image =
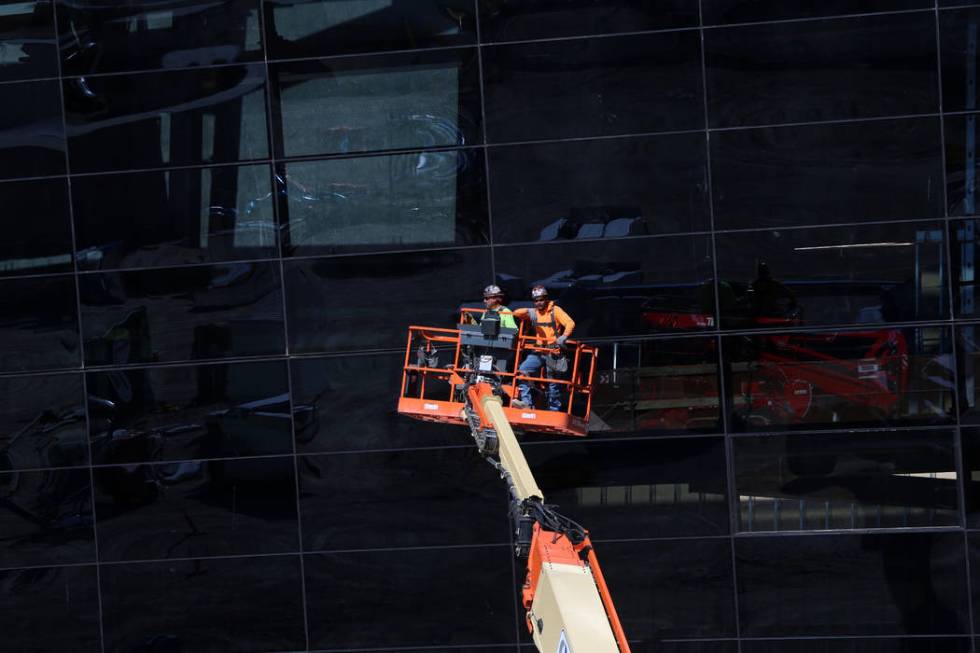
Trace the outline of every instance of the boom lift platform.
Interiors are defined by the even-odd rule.
[[[498,314],[464,308],[457,330],[410,326],[398,412],[422,420],[468,425],[479,451],[507,483],[511,496],[510,511],[514,529],[515,556],[527,560],[527,572],[521,595],[527,625],[538,651],[550,653],[630,653],[629,647],[587,531],[545,503],[512,428],[512,423],[526,431],[580,436],[585,435],[591,404],[591,389],[597,352],[594,347],[572,341],[566,342],[569,380],[522,376],[514,372],[526,351],[548,355],[553,350],[538,346],[533,335],[524,335],[523,324],[517,329],[501,328]],[[519,382],[557,382],[567,390],[567,408],[563,411],[549,411],[507,406]],[[441,353],[450,354],[450,362],[441,368],[438,359]]]

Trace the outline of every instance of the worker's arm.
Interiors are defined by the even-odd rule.
[[[565,336],[565,338],[569,338],[572,334],[575,327],[575,321],[562,309],[556,305],[554,309],[555,320],[561,331],[560,335]]]

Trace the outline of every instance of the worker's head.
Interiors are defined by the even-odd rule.
[[[531,288],[531,299],[535,306],[539,308],[546,306],[549,300],[548,291],[543,285],[537,285]]]
[[[487,308],[495,308],[502,305],[503,301],[503,293],[499,286],[491,284],[485,287],[483,293],[484,302]]]

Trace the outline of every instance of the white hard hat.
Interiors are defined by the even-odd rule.
[[[499,296],[503,295],[501,288],[499,286],[491,284],[485,287],[483,293],[484,298]]]
[[[531,288],[531,295],[532,299],[536,299],[544,297],[548,297],[548,290],[544,286],[538,285]]]

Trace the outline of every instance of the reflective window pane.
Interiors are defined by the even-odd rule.
[[[698,26],[698,4],[696,0],[578,0],[556,3],[549,0],[526,0],[522,2],[510,2],[506,0],[479,0],[482,42],[527,40],[544,38],[645,31],[670,28]]]
[[[969,219],[949,221],[949,229],[953,300],[955,317],[972,318],[980,315],[980,308],[977,304],[976,291],[976,258],[980,237],[979,232],[980,220]]]
[[[962,533],[910,533],[898,534],[828,535],[798,537],[745,537],[734,540],[742,636],[914,635],[969,633],[964,545]]]
[[[258,5],[260,0],[232,0],[216,4],[205,0],[193,0],[176,3],[118,3],[76,2],[69,0],[57,0],[59,29],[62,35],[62,68],[65,75],[135,70],[203,66],[261,59],[261,29]]]
[[[971,113],[966,115],[950,116],[944,119],[944,130],[946,161],[946,172],[947,216],[977,215],[977,175],[979,166],[976,158],[973,144],[976,140],[978,114]]]
[[[980,6],[939,12],[942,91],[943,109],[948,112],[977,109],[975,70],[980,57],[977,50],[977,32],[980,21]],[[961,0],[958,4],[972,4],[964,0]],[[971,82],[970,74],[974,75]]]
[[[3,54],[0,58],[0,81],[49,77],[58,76],[57,48],[51,0],[37,0],[35,1],[4,2],[0,19],[0,50]]]
[[[916,329],[868,329],[857,331],[800,332],[727,337],[723,341],[730,429],[736,431],[757,431],[854,426],[947,422],[953,419],[953,377],[949,328],[923,327]]]
[[[718,539],[667,541],[595,542],[595,550],[625,632],[634,651],[662,651],[661,640],[732,637],[736,634],[731,547],[729,538]],[[697,647],[670,649],[680,653],[700,653]],[[727,649],[706,648],[703,653],[721,653]]]
[[[192,642],[194,647],[207,650],[257,653],[267,651],[301,650],[305,648],[300,563],[297,555],[283,555],[246,558],[190,560],[104,565],[101,571],[101,583],[104,637],[106,650],[129,650],[157,646],[151,642],[167,642],[158,646],[170,646],[174,638],[178,647]],[[179,625],[179,635],[174,634],[175,623]]]
[[[0,183],[0,206],[4,207],[4,228],[3,237],[0,241],[0,276],[57,272],[68,272],[72,270],[72,242],[67,185],[65,179],[50,179],[29,181]]]
[[[800,122],[937,112],[939,108],[937,85],[935,16],[926,12],[816,21],[777,23],[709,30],[704,33],[710,124],[715,127]]]
[[[489,244],[483,157],[482,151],[471,149],[292,163],[285,165],[285,174],[280,176],[281,214],[284,226],[286,252],[297,255],[331,254],[360,251],[414,249]]]
[[[480,102],[477,57],[474,49],[453,49],[418,53],[343,58],[277,64],[269,68],[277,90],[274,108],[275,124],[283,133],[276,140],[282,157],[460,145],[480,142]]]
[[[963,427],[961,431],[961,441],[963,461],[965,494],[965,510],[967,526],[973,528],[980,528],[980,428],[974,427]]]
[[[265,4],[265,24],[269,40],[270,57],[278,59],[310,57],[344,53],[411,49],[425,47],[460,45],[475,43],[476,29],[472,0],[276,0]]]
[[[524,447],[525,455],[539,485],[550,503],[555,503],[561,513],[587,527],[593,540],[723,534],[729,531],[724,442],[719,438],[641,440],[610,442],[560,442],[537,444]]]
[[[96,558],[91,500],[91,484],[89,470],[82,468],[36,471],[0,472],[0,490],[4,499],[0,514],[0,531],[3,535],[0,545],[0,567],[33,566],[91,562]]]
[[[18,99],[0,104],[0,178],[30,177],[63,174],[65,170],[65,153],[66,145],[60,96],[57,81],[39,81],[3,85],[3,90],[5,97]]]
[[[472,545],[482,543],[507,544],[511,528],[507,512],[508,492],[497,471],[481,457],[472,445],[445,449],[317,455],[300,457],[300,503],[305,551],[399,547]],[[447,519],[447,515],[458,515],[463,519]],[[460,433],[461,444],[466,433]]]
[[[408,419],[398,414],[394,402],[382,411],[376,403],[377,397],[397,397],[401,390],[404,353],[383,354],[292,359],[290,363],[296,445],[298,452],[312,452],[393,449],[433,446],[457,445],[462,443],[460,427]]]
[[[76,367],[80,364],[78,317],[75,282],[71,275],[36,278],[0,280],[0,371],[11,372],[42,369]]]
[[[781,531],[951,526],[959,523],[958,497],[953,431],[941,430],[834,434],[740,437],[733,440],[740,531]]]
[[[72,181],[72,197],[80,269],[111,269],[271,257],[277,255],[276,234],[270,167],[264,165],[253,165],[75,177]]]
[[[496,547],[470,547],[435,550],[371,551],[308,555],[304,556],[311,650],[354,650],[365,647],[375,650],[404,650],[488,653],[513,650],[517,630],[514,594],[509,561],[513,557],[508,546]],[[447,617],[453,626],[446,628]]]
[[[944,238],[941,223],[925,222],[721,234],[717,237],[718,273],[721,280],[719,296],[723,328],[746,328],[832,324],[860,324],[939,319],[948,316],[946,287],[943,281]]]
[[[593,388],[592,409],[589,428],[596,436],[609,435],[619,438],[623,433],[662,434],[681,432],[721,431],[720,414],[718,352],[716,339],[712,338],[664,339],[602,343]]]
[[[47,650],[52,651],[65,650],[80,653],[101,653],[98,583],[96,566],[83,566],[34,568],[0,572],[0,626],[3,630],[4,646],[13,651]]]
[[[88,449],[85,433],[85,395],[83,391],[81,374],[59,374],[0,378],[0,462],[0,467],[6,470],[84,465],[88,463]]]
[[[229,162],[265,158],[268,154],[264,85],[265,73],[261,65],[253,65],[167,72],[87,77],[65,80],[64,88],[70,157],[73,172],[89,172],[130,168]]]
[[[483,50],[488,140],[495,142],[669,131],[703,128],[699,33],[695,30],[663,33],[495,46]]]
[[[956,352],[958,367],[958,401],[961,423],[968,424],[980,424],[980,385],[978,385],[978,374],[980,374],[980,325],[971,323],[965,323],[956,326]]]
[[[134,369],[88,373],[87,383],[90,405],[90,429],[94,460],[98,464],[266,455],[292,452],[288,381],[285,361]]]
[[[783,0],[702,0],[705,24],[753,22],[772,20],[844,15],[931,8],[934,0],[823,0],[819,2],[787,2]],[[944,0],[940,0],[941,7]]]
[[[969,638],[910,638],[854,639],[778,640],[742,641],[742,653],[781,653],[790,650],[796,653],[971,653],[972,649]]]
[[[501,287],[511,296],[511,309],[528,305],[530,288],[540,283],[548,288],[551,296],[576,322],[575,337],[623,336],[673,330],[694,331],[715,326],[710,240],[702,236],[689,237],[647,238],[609,241],[598,248],[588,243],[560,243],[548,245],[495,247],[496,268]]]
[[[496,243],[611,238],[709,230],[704,137],[701,133],[625,139],[593,140],[490,148],[489,152],[494,238]]]
[[[716,227],[726,229],[845,223],[875,220],[913,219],[942,216],[942,162],[939,120],[932,118],[720,131],[711,136],[712,188]]]
[[[281,288],[278,265],[271,263],[238,263],[227,265],[204,266],[159,270],[89,274],[80,276],[80,284],[86,363],[91,364],[112,364],[172,361],[283,353],[284,342]]]
[[[291,352],[339,351],[357,349],[401,348],[405,346],[408,325],[451,327],[458,321],[458,310],[464,302],[481,302],[482,290],[492,278],[489,251],[484,248],[297,260],[285,263],[285,281]]]
[[[291,457],[189,462],[97,467],[94,471],[98,524],[99,556],[104,561],[139,560],[224,555],[262,554],[293,551],[298,548],[295,467]]]

